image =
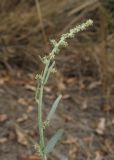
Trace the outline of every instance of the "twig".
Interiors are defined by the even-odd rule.
[[[47,40],[47,36],[45,31],[44,26],[42,19],[42,16],[40,4],[39,0],[35,0],[36,5],[37,9],[37,12],[40,23],[42,33],[42,37],[43,35],[45,45],[48,46],[47,44],[48,44]]]

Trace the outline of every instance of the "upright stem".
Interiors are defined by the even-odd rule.
[[[39,91],[39,99],[38,112],[38,124],[39,132],[40,140],[40,144],[41,150],[44,151],[44,147],[45,149],[44,135],[43,123],[42,114],[42,105],[43,91],[43,86],[42,83]],[[43,159],[46,160],[44,157],[44,155],[45,157],[44,152],[43,153]]]
[[[73,38],[75,34],[81,31],[85,30],[85,29],[93,24],[93,22],[92,20],[88,20],[88,21],[85,22],[87,23],[84,23],[75,27],[76,28],[71,29],[69,33],[63,34],[58,42],[57,43],[54,39],[52,42],[53,46],[54,46],[51,52],[50,52],[48,56],[43,57],[42,61],[45,65],[45,67],[43,71],[40,75],[38,74],[36,78],[38,78],[39,82],[38,80],[38,86],[36,91],[36,95],[35,97],[36,101],[38,104],[38,124],[40,140],[40,150],[42,155],[42,159],[44,160],[48,160],[47,159],[45,152],[45,146],[44,131],[43,122],[42,113],[43,115],[42,111],[43,105],[42,107],[43,99],[43,94],[44,86],[46,83],[48,79],[50,74],[53,70],[54,69],[55,61],[54,62],[56,54],[58,54],[60,50],[61,47],[66,47],[68,44],[66,40],[70,38]],[[36,0],[36,4],[37,2],[37,0]]]
[[[42,122],[43,124],[42,119],[42,101],[43,91],[43,87],[42,85],[40,89],[39,100],[38,113],[38,117],[39,121],[38,119],[39,124],[39,128],[40,138],[40,143],[43,149],[44,144],[43,131],[42,124],[43,126]]]
[[[47,156],[45,154],[43,158],[45,159],[43,160],[47,160]]]
[[[45,146],[44,132],[43,123],[43,116],[42,118],[43,113],[42,109],[43,107],[42,105],[43,101],[43,97],[44,83],[45,77],[47,73],[50,62],[50,60],[49,60],[44,69],[44,71],[42,77],[39,81],[38,84],[39,82],[38,86],[39,85],[37,88],[36,93],[36,97],[35,95],[36,101],[38,104],[38,126],[39,130],[40,142],[40,147],[42,154],[42,156],[43,160],[47,160],[47,158],[44,152]]]

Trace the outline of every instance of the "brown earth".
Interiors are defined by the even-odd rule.
[[[113,54],[114,50],[114,37],[112,28],[113,24],[109,22],[110,15],[99,0],[86,1],[88,0],[78,1],[74,0],[70,1],[60,0],[62,1],[52,0],[54,1],[44,0],[40,1],[42,17],[41,22],[40,20],[36,5],[32,0],[27,1],[23,0],[20,1],[16,0],[10,1],[2,0],[0,3],[0,45],[0,126],[0,160],[37,160],[39,159],[33,145],[38,142],[37,115],[37,107],[34,98],[36,82],[34,78],[36,72],[42,68],[38,55],[42,56],[47,53],[48,53],[51,47],[48,40],[53,38],[58,39],[60,35],[86,19],[91,18],[94,20],[94,26],[86,31],[77,35],[75,39],[70,41],[68,49],[63,49],[61,53],[57,58],[56,62],[58,70],[54,77],[52,76],[47,86],[45,87],[44,118],[48,112],[52,103],[59,92],[63,94],[63,98],[50,126],[46,130],[46,138],[47,140],[55,133],[58,128],[64,128],[64,135],[61,141],[58,143],[53,152],[49,157],[50,160],[114,160],[114,104],[114,79],[114,58]],[[43,23],[43,31],[42,28],[42,21]]]
[[[83,83],[77,79],[69,78],[64,85],[64,91],[62,90],[63,97],[57,112],[55,115],[51,124],[46,130],[46,135],[47,139],[53,135],[59,127],[64,129],[64,135],[61,141],[57,145],[49,159],[67,160],[68,159],[73,160],[100,159],[109,160],[114,159],[114,133],[114,116],[113,118],[114,110],[113,102],[114,102],[113,94],[111,95],[109,104],[107,104],[105,98],[102,93],[101,83],[92,80],[86,79]],[[37,137],[38,133],[37,126],[37,107],[35,103],[34,97],[35,83],[34,79],[34,75],[25,73],[21,73],[14,81],[14,77],[7,76],[5,77],[1,76],[0,93],[0,134],[0,159],[5,160],[27,160],[26,156],[29,155],[28,159],[32,159],[38,160],[33,155],[35,154],[35,150],[33,146],[37,142],[38,138]],[[49,84],[45,89],[45,108],[44,119],[49,109],[51,104],[56,97],[55,88]],[[87,86],[87,80],[89,84]]]

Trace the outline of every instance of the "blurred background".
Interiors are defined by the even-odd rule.
[[[72,28],[88,19],[92,19],[94,21],[94,25],[85,31],[78,34],[74,39],[69,41],[69,45],[67,48],[63,49],[56,59],[56,65],[57,71],[54,76],[50,77],[50,80],[45,88],[44,105],[44,119],[48,112],[52,103],[58,94],[62,92],[63,98],[50,126],[46,130],[46,139],[48,140],[55,132],[59,128],[64,128],[64,135],[62,139],[57,145],[53,152],[49,157],[49,160],[114,160],[114,75],[114,0],[52,0],[54,1],[48,0],[1,0],[0,3],[0,159],[5,160],[39,160],[39,159],[33,146],[38,140],[37,117],[37,107],[34,99],[36,84],[35,78],[36,73],[41,71],[43,66],[39,58],[49,53],[52,48],[50,41],[52,39],[59,40],[60,35],[67,32]]]

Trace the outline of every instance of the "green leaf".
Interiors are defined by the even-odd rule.
[[[55,60],[48,69],[47,71],[47,75],[46,73],[44,84],[46,84],[48,80],[50,74],[55,64]]]
[[[47,144],[47,145],[45,149],[45,154],[47,154],[51,152],[55,146],[58,141],[60,140],[63,133],[63,129],[59,129],[56,133],[49,141]]]
[[[50,62],[51,61],[47,61],[47,64],[46,62],[44,71],[43,76],[43,82],[44,82],[47,72],[48,74],[48,69]]]
[[[46,121],[50,121],[54,114],[58,106],[58,104],[60,101],[62,97],[62,95],[59,95],[56,100],[55,100],[49,113],[47,117]]]

